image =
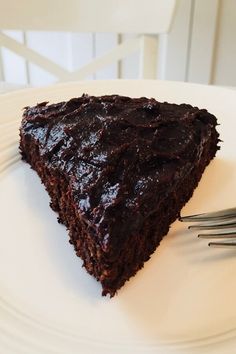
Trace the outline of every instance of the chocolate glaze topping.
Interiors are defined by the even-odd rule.
[[[197,155],[200,160],[204,143],[210,136],[212,129],[216,124],[216,118],[205,110],[185,104],[178,105],[158,102],[154,99],[142,98],[133,99],[116,95],[97,97],[85,95],[66,102],[50,105],[44,102],[34,107],[25,107],[22,130],[38,141],[41,155],[46,156],[49,164],[67,178],[74,196],[75,203],[90,225],[96,229],[96,236],[105,253],[111,245],[120,242],[130,235],[136,233],[140,228],[147,217],[157,209],[159,205],[171,190],[178,187],[177,183],[180,177],[190,173]]]

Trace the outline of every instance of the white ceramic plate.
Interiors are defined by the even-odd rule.
[[[122,353],[199,353],[229,353],[236,343],[236,283],[235,279],[236,265],[236,251],[209,248],[206,241],[197,239],[196,234],[186,231],[186,225],[176,222],[155,253],[142,270],[125,285],[113,299],[101,297],[101,286],[81,268],[81,262],[69,244],[66,228],[57,223],[56,216],[48,206],[49,199],[37,175],[25,163],[21,162],[18,152],[18,129],[21,119],[22,107],[46,100],[54,102],[80,95],[85,92],[91,94],[111,94],[115,93],[133,96],[146,96],[177,103],[186,102],[207,109],[218,117],[222,146],[216,158],[207,169],[192,199],[183,210],[184,214],[229,207],[236,204],[236,158],[235,154],[236,106],[236,91],[221,88],[173,82],[143,81],[98,81],[63,84],[41,89],[30,89],[0,96],[0,126],[1,130],[0,153],[0,238],[0,354],[27,354]]]

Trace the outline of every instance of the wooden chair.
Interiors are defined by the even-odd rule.
[[[174,12],[176,0],[148,0],[144,1],[136,0],[42,0],[22,0],[16,5],[16,0],[0,0],[1,9],[0,16],[0,30],[9,29],[28,31],[27,30],[49,31],[102,32],[125,33],[138,34],[133,38],[125,41],[114,48],[102,56],[93,60],[78,70],[71,72],[5,34],[0,31],[0,47],[5,47],[21,56],[26,60],[37,65],[57,77],[59,81],[68,81],[85,79],[90,75],[110,64],[124,58],[134,51],[140,49],[139,77],[147,79],[155,79],[157,71],[157,51],[158,47],[157,34],[163,33],[167,33],[170,27]]]

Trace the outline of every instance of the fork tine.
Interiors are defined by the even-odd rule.
[[[216,220],[223,219],[227,219],[232,217],[236,217],[236,208],[228,208],[230,209],[225,209],[218,211],[214,212],[204,213],[192,215],[184,216],[179,218],[180,221],[185,222],[205,221],[208,221],[216,219]]]
[[[236,250],[236,242],[232,242],[231,241],[227,242],[210,242],[208,245],[208,246],[218,248],[223,248],[232,249]]]
[[[236,230],[229,230],[231,231],[226,231],[215,233],[209,233],[199,234],[198,237],[200,238],[209,239],[213,238],[212,239],[224,238],[228,239],[233,238],[231,239],[236,238]]]
[[[229,220],[218,222],[214,221],[210,222],[208,222],[200,224],[191,225],[188,227],[189,229],[198,230],[210,230],[219,229],[232,228],[236,227],[236,219],[227,219]]]

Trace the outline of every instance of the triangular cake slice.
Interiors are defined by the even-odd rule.
[[[51,197],[51,206],[59,215],[59,219],[69,230],[70,241],[73,245],[78,256],[82,258],[85,269],[102,284],[102,294],[113,296],[120,287],[143,266],[144,262],[148,260],[168,231],[171,223],[178,217],[181,209],[191,196],[198,183],[205,168],[218,150],[218,134],[216,130],[216,118],[205,110],[186,104],[179,105],[159,102],[154,99],[124,97],[116,95],[96,97],[84,95],[69,101],[50,105],[44,102],[34,107],[25,107],[20,133],[20,149],[23,157],[37,172]]]

